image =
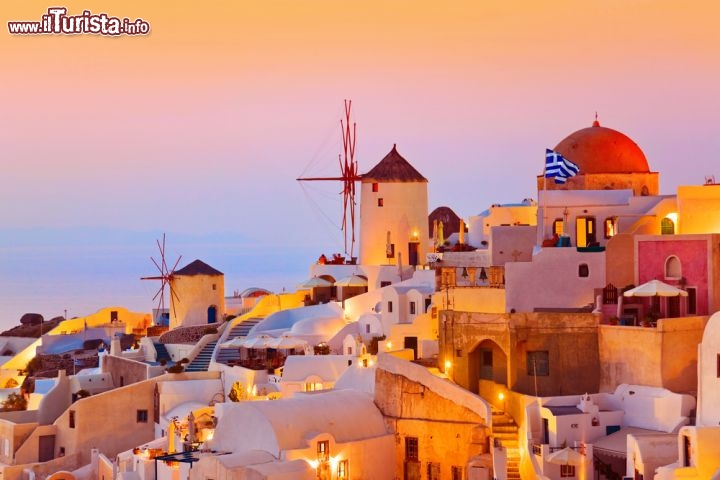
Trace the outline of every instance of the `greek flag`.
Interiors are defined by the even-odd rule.
[[[562,184],[566,183],[567,178],[574,176],[579,172],[579,167],[575,164],[558,153],[550,149],[546,149],[545,178],[554,178],[556,184]]]

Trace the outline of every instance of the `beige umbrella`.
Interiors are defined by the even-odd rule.
[[[439,221],[438,223],[437,246],[438,247],[442,246],[444,243],[444,226],[442,221]]]
[[[325,279],[320,277],[315,276],[300,284],[297,288],[304,289],[309,289],[321,287],[332,287],[333,283]]]
[[[465,226],[464,221],[460,218],[459,225],[458,243],[460,244],[464,244],[464,234]]]
[[[245,338],[243,337],[236,337],[231,340],[223,343],[219,346],[222,348],[236,348],[243,347],[245,343]]]
[[[334,286],[345,287],[368,287],[368,281],[365,277],[354,274],[336,281]]]
[[[436,248],[437,244],[438,232],[438,220],[434,218],[433,223],[433,230],[432,234],[433,244]]]
[[[569,447],[566,447],[548,455],[546,461],[550,463],[562,465],[573,465],[577,466],[581,464],[584,456],[580,453]]]
[[[686,291],[665,283],[658,280],[652,280],[623,293],[624,297],[648,297],[659,296],[664,297],[687,296],[688,294]]]
[[[270,340],[274,340],[270,336],[266,335],[261,335],[256,337],[251,338],[244,341],[242,346],[249,349],[251,348],[256,349],[263,349],[268,348]]]
[[[282,337],[272,339],[267,342],[269,348],[281,349],[304,348],[309,344],[304,340],[296,337],[292,337],[287,335],[280,336]]]

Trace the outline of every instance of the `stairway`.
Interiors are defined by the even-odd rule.
[[[518,427],[513,418],[503,412],[493,408],[492,413],[492,433],[494,438],[500,442],[507,452],[507,480],[521,480],[519,468],[520,457],[519,454],[519,448]]]
[[[207,371],[211,360],[213,352],[217,343],[217,339],[205,345],[201,351],[197,355],[187,366],[185,369],[186,372],[190,372]]]
[[[163,359],[168,363],[172,361],[171,357],[164,344],[160,343],[153,343],[154,347],[156,351],[156,362],[160,363]]]
[[[246,337],[251,329],[253,327],[259,323],[262,319],[258,318],[253,318],[244,321],[234,326],[229,333],[225,341],[230,341],[235,338],[240,337]],[[239,348],[221,348],[218,351],[216,359],[218,363],[228,364],[236,361],[240,359]]]

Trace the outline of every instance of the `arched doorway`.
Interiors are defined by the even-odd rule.
[[[217,320],[217,307],[213,305],[207,308],[207,321],[210,325],[210,323],[215,323]]]
[[[490,382],[507,386],[507,355],[497,343],[490,339],[485,339],[477,345],[475,349],[470,352],[468,360],[468,370],[469,382],[471,389],[474,393],[478,393],[480,382]]]

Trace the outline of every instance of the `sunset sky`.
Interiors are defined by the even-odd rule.
[[[361,172],[369,170],[397,143],[399,152],[429,180],[430,209],[446,204],[465,218],[495,204],[537,197],[534,177],[542,172],[544,153],[574,131],[590,125],[597,110],[601,124],[629,135],[644,150],[652,170],[661,172],[661,193],[673,194],[677,185],[700,184],[708,174],[720,175],[720,3],[635,0],[572,1],[383,1],[288,0],[192,2],[98,1],[89,0],[60,2],[75,16],[85,10],[149,22],[152,32],[148,36],[9,35],[7,21],[39,20],[52,4],[23,0],[2,0],[0,99],[0,227],[97,227],[176,232],[230,232],[278,246],[292,242],[341,251],[339,185],[298,185],[298,175],[336,175],[343,99],[350,98],[358,127],[357,154]]]

